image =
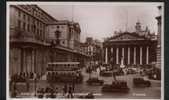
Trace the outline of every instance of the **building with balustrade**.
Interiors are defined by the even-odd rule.
[[[103,44],[104,53],[104,57],[105,63],[115,65],[120,65],[121,63],[122,57],[124,60],[124,65],[128,66],[133,65],[145,65],[154,64],[155,61],[156,63],[156,53],[157,39],[155,34],[151,34],[148,30],[147,27],[145,31],[139,31],[142,30],[140,22],[137,22],[135,28],[136,28],[136,32],[123,32],[119,33],[112,37],[106,39]]]
[[[46,69],[48,62],[56,61],[60,61],[64,62],[69,61],[78,61],[84,63],[84,58],[87,56],[79,50],[80,38],[80,26],[78,23],[69,21],[61,21],[56,19],[47,13],[37,5],[10,5],[9,13],[10,17],[9,22],[10,22],[9,31],[10,29],[9,46],[9,74],[12,75],[17,73],[24,72],[42,73],[42,74],[46,72]]]

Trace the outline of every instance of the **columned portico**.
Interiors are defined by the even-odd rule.
[[[117,36],[116,36],[108,41],[107,41],[103,44],[105,49],[106,49],[104,55],[105,53],[105,62],[109,63],[107,64],[119,65],[121,61],[122,56],[123,57],[124,63],[127,66],[135,65],[137,66],[142,65],[146,65],[156,61],[156,58],[154,58],[156,54],[156,50],[155,46],[157,42],[157,41],[146,38],[139,36],[133,34],[135,33],[124,33]],[[108,56],[110,57],[107,57]]]

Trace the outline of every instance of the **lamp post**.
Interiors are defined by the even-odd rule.
[[[50,57],[51,55],[50,59],[51,57],[51,62],[55,61],[54,60],[55,52],[55,46],[58,45],[59,45],[60,40],[59,42],[60,33],[62,33],[58,30],[56,30],[55,33],[55,37],[56,39],[51,41],[50,48],[51,48],[50,51],[51,49],[50,53],[51,51]]]
[[[36,49],[34,52],[35,59],[34,57],[34,65],[35,69],[34,70],[35,72],[34,76],[35,88],[35,98],[36,96],[36,83],[37,85],[36,78]]]
[[[34,78],[35,84],[35,98],[37,94],[36,93],[36,85],[37,87],[36,83],[37,85],[36,76],[36,71],[35,74],[35,80]]]

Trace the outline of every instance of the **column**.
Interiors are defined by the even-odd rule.
[[[113,54],[113,46],[111,49],[111,54]]]
[[[116,48],[116,64],[119,64],[119,48]]]
[[[28,72],[28,51],[26,47],[25,54],[25,65],[26,71],[24,72]]]
[[[32,64],[31,57],[31,48],[28,48],[27,55],[27,71],[28,73],[31,72],[31,62]]]
[[[36,49],[34,49],[34,71],[36,74],[37,70],[37,65],[36,62],[37,60],[36,57],[37,59],[36,54],[37,56],[36,52],[37,54]]]
[[[34,56],[33,49],[31,51],[31,72],[34,72],[34,64],[33,66],[34,61],[33,56]]]
[[[24,47],[23,52],[23,72],[26,72],[26,51]]]
[[[108,61],[108,49],[106,47],[105,52],[105,62],[107,65]]]
[[[134,65],[136,65],[136,47],[134,47]]]
[[[124,48],[122,48],[122,57],[124,57]]]
[[[142,47],[140,47],[140,65],[142,65]]]
[[[128,64],[130,64],[130,47],[128,47]]]
[[[149,64],[149,46],[147,46],[146,51],[146,64]]]
[[[113,58],[114,60],[113,55],[113,46],[111,49],[111,57],[110,60],[112,64],[113,62]]]
[[[23,72],[24,68],[23,69],[24,63],[24,51],[22,47],[21,50],[21,57],[20,62],[21,66],[20,64],[21,70],[19,71]]]

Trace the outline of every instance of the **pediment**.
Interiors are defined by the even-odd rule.
[[[125,33],[117,35],[110,39],[110,41],[121,41],[134,40],[144,40],[146,38],[141,36],[140,36],[135,33]]]

